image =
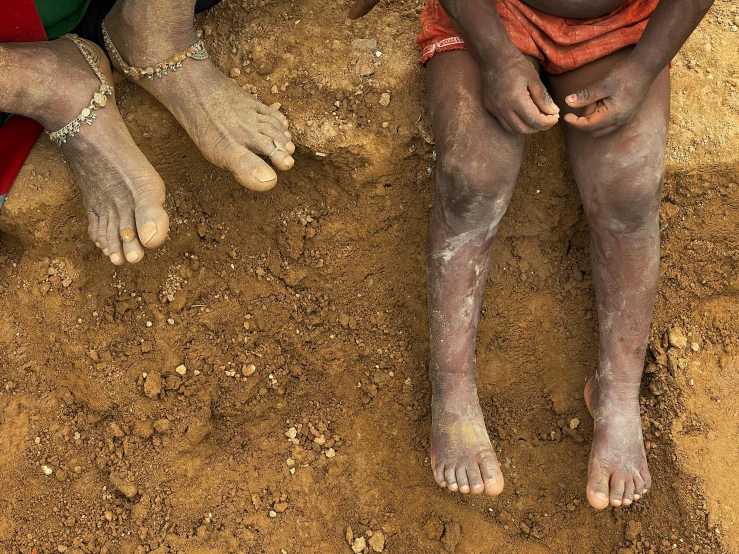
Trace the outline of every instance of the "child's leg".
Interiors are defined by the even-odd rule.
[[[600,346],[599,364],[595,376],[588,383],[585,391],[586,401],[595,421],[587,490],[588,499],[595,508],[626,505],[639,498],[651,485],[643,443],[639,404],[639,390],[657,286],[659,262],[659,232],[658,221],[670,100],[669,70],[665,69],[656,80],[638,112],[630,122],[608,135],[597,139],[566,125],[569,151],[590,229],[591,257],[599,318]],[[629,52],[624,50],[567,74],[549,77],[554,97],[565,111],[564,97],[601,77]]]
[[[437,484],[453,491],[499,494],[503,486],[503,478],[487,433],[476,391],[475,338],[489,262],[492,241],[509,202],[520,167],[524,136],[507,133],[483,106],[479,68],[469,52],[457,50],[437,54],[427,64],[428,98],[437,149],[437,195],[431,219],[427,248],[427,272],[431,338],[430,376],[433,389],[432,412],[431,460]]]

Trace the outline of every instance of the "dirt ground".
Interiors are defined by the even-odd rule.
[[[346,1],[225,1],[197,20],[218,65],[263,101],[282,103],[299,145],[296,165],[270,194],[253,194],[204,160],[171,116],[147,94],[125,82],[119,85],[119,105],[134,137],[167,183],[172,238],[138,265],[117,269],[90,243],[82,200],[59,151],[43,138],[35,148],[0,216],[0,470],[0,553],[216,554],[221,553],[311,554],[364,552],[409,553],[596,553],[739,552],[739,446],[739,178],[739,64],[736,1],[719,0],[680,54],[673,70],[673,112],[662,212],[662,275],[642,393],[644,427],[654,484],[648,495],[630,507],[594,512],[583,496],[592,426],[581,392],[597,361],[597,328],[585,224],[559,126],[529,139],[517,191],[499,234],[484,304],[478,347],[481,401],[508,485],[499,499],[462,496],[437,489],[428,458],[430,420],[424,243],[434,184],[434,148],[425,110],[423,72],[414,64],[420,0],[393,0],[359,23],[345,21]]]

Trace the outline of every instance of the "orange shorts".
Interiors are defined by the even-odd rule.
[[[520,0],[492,0],[513,43],[521,52],[537,58],[548,73],[557,74],[575,69],[630,45],[637,44],[659,0],[630,0],[612,12],[601,17],[587,19],[565,18],[544,13],[525,4]],[[423,52],[419,62],[423,64],[437,52],[455,49],[466,49],[465,44],[439,0],[428,0],[421,15],[422,31],[415,41]]]

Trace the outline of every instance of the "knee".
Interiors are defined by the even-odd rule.
[[[446,220],[450,222],[459,222],[466,226],[479,224],[497,226],[506,211],[517,177],[519,164],[488,160],[481,161],[467,158],[461,160],[451,159],[441,160],[437,167],[437,206],[444,214]]]
[[[604,164],[597,179],[589,187],[588,197],[584,204],[587,217],[591,226],[598,226],[620,234],[635,234],[656,224],[658,219],[664,173],[664,160],[661,155],[651,159],[646,155],[623,159],[615,164]]]

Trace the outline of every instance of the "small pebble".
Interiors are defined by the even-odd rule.
[[[248,364],[242,368],[242,374],[246,377],[250,376],[254,374],[256,370],[256,366],[253,364]]]
[[[386,92],[382,94],[380,98],[379,103],[381,106],[385,107],[389,106],[389,105],[391,101],[391,95]]]
[[[336,453],[334,449],[333,448],[329,448],[325,453],[325,455],[327,458],[331,458],[335,457]]]
[[[270,510],[269,513],[269,517],[274,518],[278,515],[277,514],[274,510]]]
[[[146,321],[146,327],[152,327],[153,323],[150,321]]]
[[[53,472],[53,469],[50,467],[46,465],[43,465],[42,468],[43,473],[48,476],[49,474],[50,476]]]
[[[175,321],[173,318],[169,318],[168,317],[167,322],[169,325],[174,325]]]
[[[295,427],[291,427],[285,432],[285,436],[290,439],[294,439],[297,435],[297,431]]]
[[[366,542],[364,538],[365,537],[357,537],[354,541],[351,547],[354,553],[356,554],[360,554],[366,547]]]
[[[579,426],[580,422],[581,421],[577,418],[573,418],[570,422],[569,427],[570,425],[570,429],[575,429]]]
[[[186,366],[181,364],[182,365],[177,366],[175,370],[179,375],[183,376],[187,373],[187,369]]]
[[[241,72],[240,68],[234,67],[230,69],[230,77],[233,78],[240,76]]]

